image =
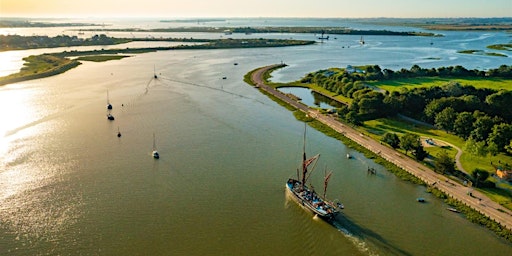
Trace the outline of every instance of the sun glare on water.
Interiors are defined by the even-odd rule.
[[[29,107],[31,106],[30,102],[33,98],[32,91],[28,90],[20,90],[13,86],[1,89],[3,89],[0,93],[0,154],[4,155],[8,149],[8,144],[11,139],[9,137],[18,131],[17,130],[26,125],[34,118],[34,111]]]

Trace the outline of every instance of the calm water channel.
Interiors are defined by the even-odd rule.
[[[255,68],[284,61],[290,66],[273,74],[274,81],[292,81],[319,69],[376,63],[386,68],[408,68],[414,64],[430,67],[461,65],[471,68],[493,68],[503,64],[511,65],[509,58],[463,55],[455,53],[461,49],[483,49],[490,43],[507,43],[510,39],[508,34],[451,32],[430,47],[428,38],[388,37],[368,36],[366,46],[358,47],[356,37],[342,36],[324,43],[304,47],[195,51],[169,51],[141,54],[121,60],[98,63],[87,62],[61,75],[0,87],[0,255],[512,255],[512,245],[485,229],[469,222],[460,215],[447,211],[443,202],[426,193],[425,188],[401,181],[371,160],[313,129],[308,129],[307,150],[309,154],[321,153],[318,169],[310,181],[320,189],[325,166],[334,172],[329,186],[328,197],[341,199],[346,208],[333,226],[315,218],[285,197],[284,188],[286,180],[294,175],[300,161],[303,126],[291,113],[242,81],[244,74]],[[318,25],[316,20],[275,20],[266,25],[308,23]],[[314,40],[314,35],[277,35],[246,35],[252,37],[301,38]],[[107,89],[113,108],[114,122],[106,119]],[[154,133],[161,158],[157,161],[151,157]],[[230,25],[255,23],[263,21],[235,20]],[[367,176],[367,167],[377,168],[377,176]],[[426,197],[427,204],[417,204],[416,197]],[[22,57],[33,51],[17,51]],[[152,79],[155,68],[159,79]],[[347,152],[353,155],[353,159],[346,159]],[[115,137],[119,128],[122,138]]]

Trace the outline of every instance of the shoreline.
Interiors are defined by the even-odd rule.
[[[276,39],[252,39],[248,40],[240,39],[221,39],[219,40],[208,40],[208,44],[194,45],[183,45],[168,47],[156,47],[136,48],[114,49],[91,50],[85,51],[66,51],[58,53],[54,53],[48,54],[44,53],[36,56],[32,59],[46,62],[43,57],[48,56],[52,56],[59,59],[63,63],[56,66],[50,63],[54,67],[50,69],[42,69],[37,67],[29,70],[25,70],[21,69],[19,72],[0,77],[0,86],[20,82],[47,77],[57,75],[65,72],[81,64],[80,59],[75,60],[71,60],[67,57],[79,57],[90,56],[90,59],[81,59],[87,61],[101,58],[97,56],[125,54],[138,54],[150,52],[176,50],[199,50],[222,49],[253,48],[282,47],[287,47],[314,44],[316,41]],[[30,61],[25,61],[24,66],[30,66]],[[111,60],[116,58],[103,58],[103,61]],[[158,40],[161,41],[168,41],[169,39]]]
[[[512,214],[508,209],[493,201],[478,191],[472,191],[471,195],[466,194],[468,187],[449,181],[440,181],[447,179],[432,170],[405,155],[386,146],[361,133],[355,129],[343,124],[334,118],[323,114],[301,103],[290,98],[281,92],[266,84],[266,77],[270,71],[287,66],[284,64],[276,64],[255,69],[248,74],[246,81],[265,93],[269,94],[285,103],[294,109],[302,112],[325,125],[352,141],[372,152],[386,161],[404,170],[423,181],[428,186],[436,189],[444,193],[448,196],[487,217],[491,220],[501,225],[506,229],[512,232]]]

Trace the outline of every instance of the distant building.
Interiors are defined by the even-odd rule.
[[[365,73],[365,71],[352,66],[353,65],[347,65],[347,67],[345,69],[346,72],[350,74],[355,72],[358,73]]]

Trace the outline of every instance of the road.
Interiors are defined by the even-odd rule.
[[[264,83],[264,73],[268,70],[283,64],[277,64],[260,68],[252,73],[251,79],[255,85],[261,89],[325,124],[348,138],[415,176],[419,178],[429,185],[434,186],[441,191],[494,220],[510,230],[512,230],[512,211],[493,201],[480,192],[450,180],[411,158],[383,144],[340,122],[333,117],[323,114],[301,103],[290,98],[274,88],[269,86]],[[470,190],[472,195],[467,194]]]

